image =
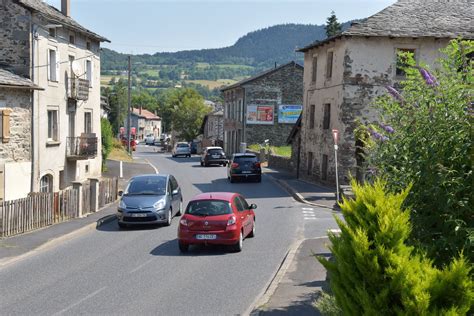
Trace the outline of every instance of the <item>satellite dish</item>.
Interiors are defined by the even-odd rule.
[[[72,61],[71,69],[74,75],[78,77],[82,75],[82,70],[80,65],[78,61],[74,60],[75,61]]]

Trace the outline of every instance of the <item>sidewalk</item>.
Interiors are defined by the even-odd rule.
[[[312,315],[320,315],[319,311],[311,305],[323,289],[327,290],[329,285],[326,281],[326,269],[316,260],[315,255],[326,257],[330,258],[331,254],[327,247],[329,240],[326,236],[299,240],[289,251],[276,275],[263,295],[253,308],[251,315],[293,315],[297,316]],[[287,172],[266,168],[264,172],[283,187],[297,200],[302,203],[335,211],[338,210],[334,190],[319,185],[296,179],[296,177]]]
[[[89,214],[85,217],[73,219],[69,221],[53,225],[37,230],[23,234],[2,239],[0,239],[0,267],[27,255],[42,246],[53,241],[66,238],[82,229],[91,229],[115,219],[115,215],[117,207],[117,203],[111,203],[97,212]],[[123,163],[124,174],[124,178],[119,180],[119,190],[123,189],[128,179],[135,175],[147,173],[155,173],[154,168],[144,161],[129,163]],[[119,162],[108,160],[107,162],[108,170],[102,176],[119,176]]]

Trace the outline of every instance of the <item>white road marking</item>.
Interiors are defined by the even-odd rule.
[[[306,214],[314,214],[314,211],[304,211],[301,213]]]
[[[66,312],[72,308],[93,297],[102,291],[107,287],[105,286],[100,289],[90,294],[82,299],[60,311],[54,314],[55,315],[60,315]]]
[[[315,209],[313,208],[302,208],[303,211],[312,211]]]
[[[319,218],[316,217],[304,217],[304,220],[315,220]]]
[[[129,273],[133,273],[139,270],[145,266],[146,265],[150,263],[153,259],[152,257],[151,259],[150,259],[144,263],[140,265],[134,269],[129,272]]]
[[[331,232],[337,234],[337,233],[341,233],[341,230],[339,229],[329,229],[328,232]]]
[[[160,173],[159,172],[157,168],[147,159],[146,158],[146,162],[154,169],[156,174]]]

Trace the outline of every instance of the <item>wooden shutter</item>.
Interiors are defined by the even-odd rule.
[[[59,82],[60,80],[59,81],[60,75],[60,55],[59,50],[56,50],[56,76],[55,81]]]
[[[50,80],[51,80],[51,61],[50,59],[51,51],[49,48],[47,51],[47,79]]]

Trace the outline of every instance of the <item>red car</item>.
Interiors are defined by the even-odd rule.
[[[231,246],[234,251],[239,252],[242,250],[244,237],[255,237],[255,215],[254,210],[258,207],[254,204],[249,205],[245,199],[238,193],[220,192],[209,192],[200,194],[194,197],[188,204],[184,215],[181,217],[178,229],[179,248],[181,252],[187,252],[190,245],[197,244],[219,244]]]

